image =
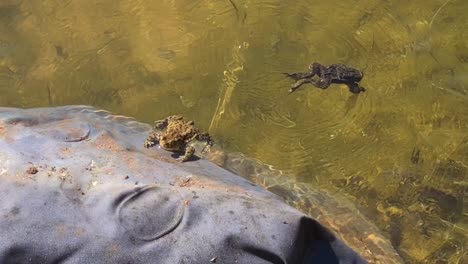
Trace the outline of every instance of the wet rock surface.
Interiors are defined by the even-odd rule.
[[[142,145],[151,127],[124,116],[114,116],[107,112],[84,106],[21,110],[10,108],[0,108],[0,225],[0,263],[254,263],[366,263],[361,258],[332,233],[316,221],[284,203],[281,198],[203,159],[184,163],[176,162],[168,152],[157,148],[145,149]]]
[[[316,219],[325,226],[338,234],[338,236],[367,260],[371,263],[403,263],[403,261],[395,250],[391,240],[383,235],[380,230],[361,213],[356,206],[341,194],[318,188],[312,184],[302,183],[295,180],[281,171],[276,170],[260,161],[247,157],[241,153],[225,153],[224,157],[221,158],[214,152],[215,159],[219,165],[251,181],[280,196],[289,204]],[[354,184],[362,183],[362,179],[355,178],[353,181]]]

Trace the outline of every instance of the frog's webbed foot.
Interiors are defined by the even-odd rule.
[[[319,77],[320,72],[323,67],[323,66],[317,63],[313,63],[309,66],[309,70],[311,71],[304,73],[282,73],[285,75],[290,78],[295,80],[296,81],[303,79],[311,78],[318,74]]]
[[[292,93],[303,85],[307,83],[314,83],[314,81],[310,78],[305,78],[307,79],[302,79],[297,81],[297,82],[293,84],[291,88],[289,89],[289,93],[287,94],[291,94]]]
[[[318,63],[312,63],[309,67],[310,72],[304,73],[284,73],[286,76],[295,80],[297,82],[293,84],[289,91],[289,94],[293,93],[297,89],[304,84],[309,83],[315,84],[317,82],[312,79],[316,75],[320,77],[322,72],[326,69],[324,66]]]
[[[188,160],[194,155],[195,151],[195,147],[191,145],[187,145],[185,149],[185,151],[184,155],[178,158],[177,157],[177,161],[182,162],[184,162]]]
[[[144,143],[144,147],[147,148],[151,147],[155,145],[159,142],[159,133],[155,132],[151,132],[148,136]]]
[[[365,88],[360,86],[356,83],[348,83],[347,85],[349,89],[349,91],[353,93],[358,94],[361,92],[367,91],[366,90]]]

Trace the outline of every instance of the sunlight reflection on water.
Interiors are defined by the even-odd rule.
[[[451,263],[467,261],[468,221],[467,205],[468,127],[468,18],[463,12],[468,9],[468,2],[459,0],[403,1],[366,0],[354,1],[283,1],[279,0],[173,1],[114,0],[96,1],[25,1],[7,0],[0,3],[0,100],[2,106],[25,107],[88,104],[148,122],[176,113],[192,118],[204,130],[209,130],[224,148],[245,153],[283,171],[299,182],[312,183],[326,190],[344,192],[384,232],[406,260],[421,261],[446,260]],[[344,85],[332,85],[327,91],[306,86],[287,96],[290,83],[281,73],[304,71],[312,61],[328,64],[343,63],[363,70],[365,75],[362,84],[368,91],[358,95],[349,93]]]

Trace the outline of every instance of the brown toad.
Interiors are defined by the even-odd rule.
[[[207,152],[212,145],[212,140],[208,133],[200,133],[199,129],[195,126],[193,121],[184,121],[183,116],[177,115],[173,115],[161,120],[156,121],[153,129],[150,133],[144,144],[145,147],[148,148],[158,143],[160,147],[166,150],[178,153],[185,153],[176,160],[183,162],[189,160],[196,152],[196,142],[202,142],[204,146],[203,147],[201,153]]]

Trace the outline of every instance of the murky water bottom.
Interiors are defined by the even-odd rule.
[[[0,4],[0,106],[31,107],[76,104],[92,105],[149,122],[175,113],[183,114],[211,133],[220,145],[231,151],[239,151],[263,161],[300,182],[309,183],[324,189],[344,193],[387,235],[393,245],[408,262],[467,263],[468,257],[468,17],[464,15],[468,2],[460,0],[401,1],[373,0],[289,1],[279,0],[246,1],[237,0],[215,1],[172,0],[38,1],[2,0]],[[368,91],[358,95],[349,93],[345,85],[333,85],[325,91],[307,86],[288,96],[290,82],[280,73],[304,71],[313,60],[325,64],[342,63],[362,69],[366,75],[361,83]]]

